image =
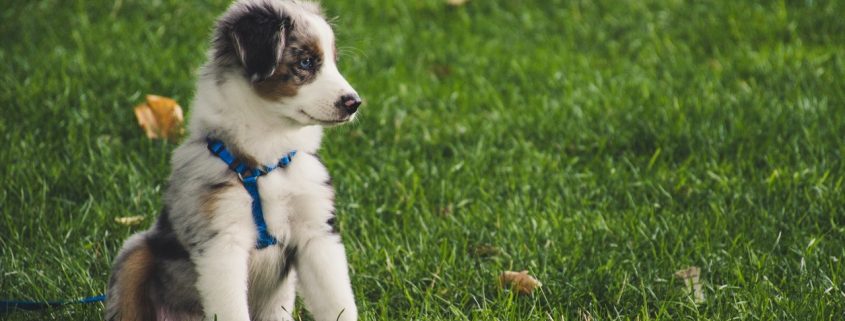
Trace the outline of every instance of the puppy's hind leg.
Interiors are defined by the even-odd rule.
[[[154,268],[154,258],[146,240],[146,232],[134,235],[126,241],[115,262],[107,294],[105,321],[143,321],[156,320],[156,309],[150,297],[148,281]]]

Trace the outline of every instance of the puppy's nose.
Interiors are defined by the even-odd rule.
[[[358,107],[361,105],[362,101],[360,97],[356,94],[355,93],[343,95],[336,104],[337,107],[351,114],[357,111]]]

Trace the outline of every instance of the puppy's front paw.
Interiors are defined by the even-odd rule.
[[[357,310],[356,306],[352,306],[344,309],[333,318],[331,318],[325,321],[356,321],[358,317]]]

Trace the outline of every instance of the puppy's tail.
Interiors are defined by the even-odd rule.
[[[115,262],[110,281],[107,295],[105,321],[156,321],[155,309],[150,296],[149,280],[154,267],[154,257],[146,241],[145,232],[135,235],[126,241]]]

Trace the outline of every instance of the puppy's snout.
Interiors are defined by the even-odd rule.
[[[337,107],[351,114],[356,112],[358,108],[362,103],[361,97],[354,93],[350,93],[352,94],[347,94],[340,97],[336,104]]]

